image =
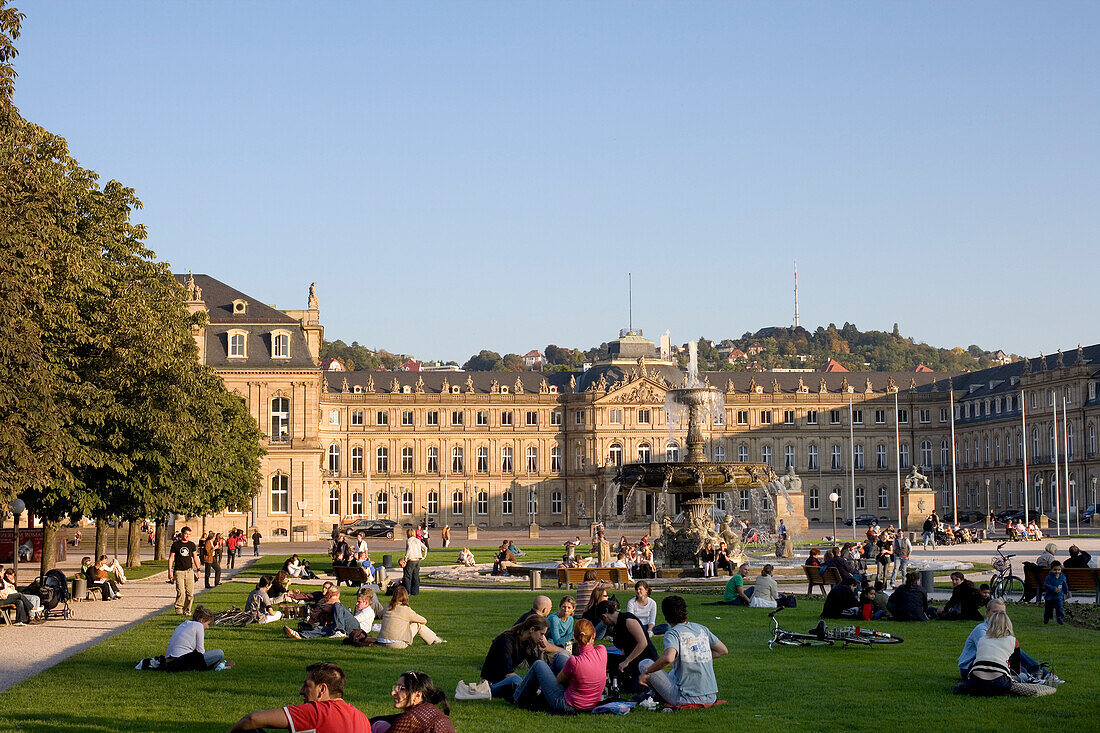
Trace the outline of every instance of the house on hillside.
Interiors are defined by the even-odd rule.
[[[748,346],[745,351],[746,355],[750,357],[755,356],[764,351],[764,347],[758,342],[754,342]]]
[[[326,357],[320,361],[320,366],[323,371],[330,372],[343,372],[347,370],[342,361],[334,357]]]
[[[422,371],[422,364],[420,361],[413,359],[409,359],[398,367],[396,371],[409,372],[418,372]]]
[[[541,368],[544,362],[544,356],[537,350],[531,350],[521,357],[526,369],[532,370]]]
[[[1012,362],[1012,357],[1003,351],[998,349],[992,356],[994,363],[1002,365],[1008,364]]]
[[[844,367],[834,359],[830,358],[827,362],[818,368],[817,371],[822,372],[848,372],[849,370]]]
[[[747,358],[746,354],[738,348],[734,348],[724,355],[725,360],[729,363],[732,364]]]
[[[915,373],[931,373],[934,371],[926,366],[922,363],[912,370]]]

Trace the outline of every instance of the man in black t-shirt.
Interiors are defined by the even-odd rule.
[[[190,541],[191,528],[185,527],[180,531],[180,538],[171,545],[168,572],[169,581],[175,583],[176,591],[175,614],[191,616],[195,585],[199,572],[199,563],[197,545]]]

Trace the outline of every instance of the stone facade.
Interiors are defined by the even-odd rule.
[[[251,514],[208,518],[208,527],[257,526],[267,538],[301,531],[306,538],[321,536],[344,517],[378,517],[409,525],[427,518],[454,526],[581,526],[611,511],[639,524],[651,520],[655,498],[645,494],[613,491],[613,477],[621,462],[683,458],[685,429],[666,424],[664,391],[683,383],[685,375],[637,333],[625,333],[611,343],[611,358],[582,373],[322,372],[317,365],[323,330],[312,289],[307,310],[285,312],[253,305],[248,297],[206,276],[196,276],[190,306],[211,313],[211,325],[195,334],[204,358],[248,404],[268,438],[263,466],[264,486]],[[1027,408],[1029,506],[1050,512],[1052,392],[1067,403],[1068,430],[1058,432],[1060,484],[1065,487],[1066,431],[1070,438],[1068,474],[1084,505],[1093,502],[1098,408],[1096,397],[1100,345],[1063,356],[1012,363],[973,373],[704,373],[700,377],[724,394],[724,413],[706,427],[708,458],[716,461],[769,461],[781,475],[792,465],[801,481],[787,525],[816,535],[832,525],[831,491],[839,494],[838,520],[865,513],[911,529],[934,507],[947,517],[1022,508],[1021,398]],[[908,496],[903,482],[914,464],[928,477],[930,487]],[[957,490],[952,493],[951,451],[952,394],[957,447]],[[717,500],[740,512],[750,496],[738,493]],[[246,351],[233,356],[231,337],[244,334]],[[282,356],[274,339],[285,333],[290,353]],[[1035,477],[1044,478],[1042,497],[1036,494]],[[243,312],[233,312],[239,300],[247,303]],[[1058,505],[1065,515],[1064,489]]]

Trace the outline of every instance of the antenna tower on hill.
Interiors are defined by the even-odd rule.
[[[799,327],[799,317],[798,294],[797,262],[796,259],[794,262],[794,325],[795,328]]]

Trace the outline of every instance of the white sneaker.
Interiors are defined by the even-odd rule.
[[[346,637],[346,633],[342,632],[344,631],[336,630],[331,636],[331,638],[344,638]]]

